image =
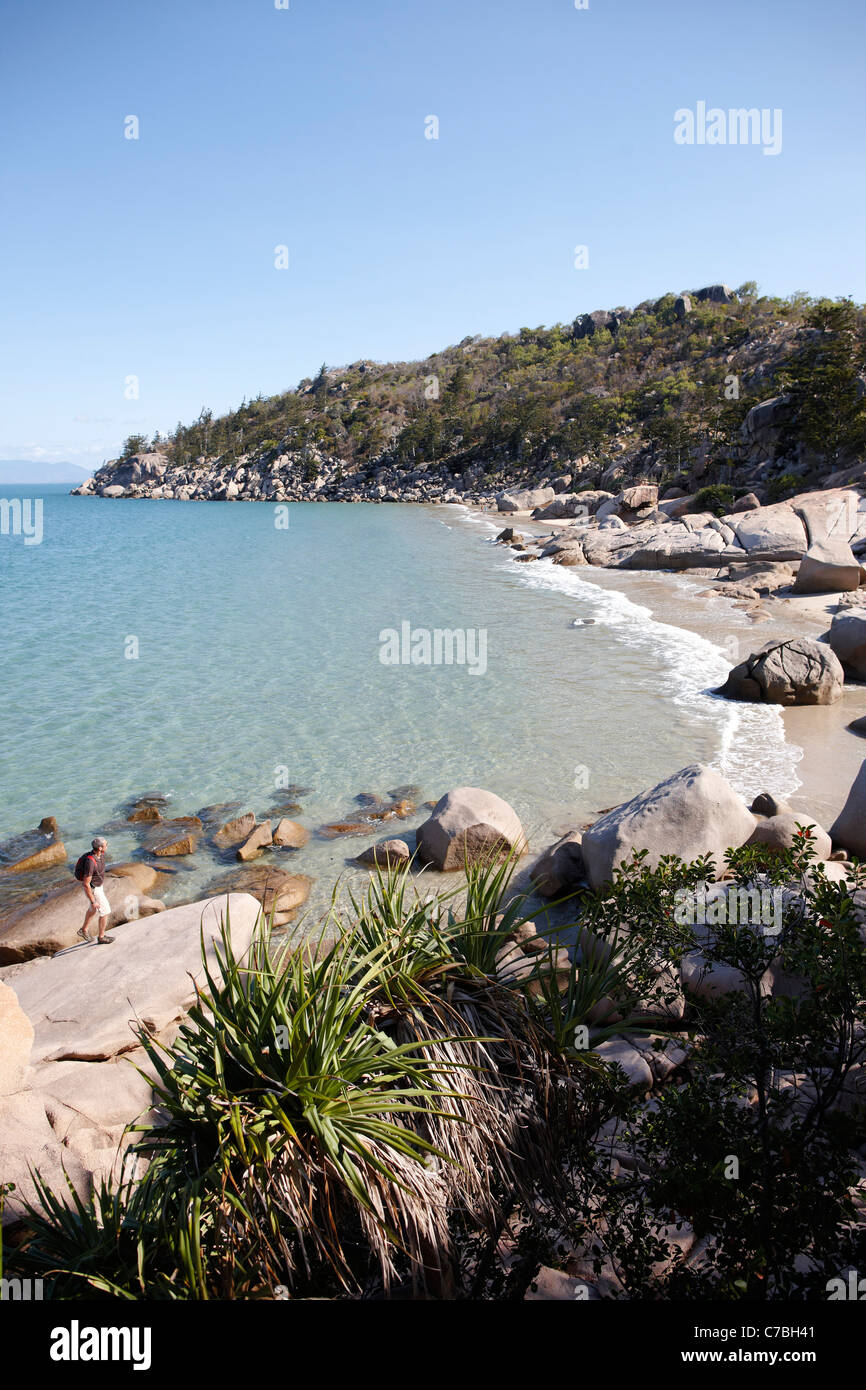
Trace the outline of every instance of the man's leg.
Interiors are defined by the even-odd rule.
[[[88,928],[97,914],[98,910],[96,904],[89,903],[88,907],[82,927],[78,930],[78,935],[86,940],[90,939]]]
[[[98,932],[98,940],[102,942],[105,938],[106,927],[109,921],[109,915],[102,915],[99,917]]]

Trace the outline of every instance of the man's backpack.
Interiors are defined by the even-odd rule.
[[[92,852],[87,852],[79,857],[75,865],[74,871],[74,876],[77,880],[82,881],[92,872],[92,868],[88,868],[88,862],[94,858]]]

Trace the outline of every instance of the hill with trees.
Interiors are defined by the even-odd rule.
[[[394,498],[411,491],[420,478],[442,484],[439,492],[478,495],[567,473],[573,487],[596,487],[636,478],[683,486],[758,487],[773,500],[821,483],[829,474],[861,461],[866,445],[866,310],[849,299],[765,296],[749,281],[734,292],[721,284],[624,308],[579,315],[573,322],[522,329],[493,338],[470,337],[419,362],[376,363],[365,359],[343,367],[322,366],[293,390],[248,401],[219,418],[207,409],[166,437],[130,436],[119,459],[102,471],[102,481],[133,457],[154,452],[193,489],[203,470],[226,479],[249,467],[279,475],[288,492],[352,498],[375,480]]]

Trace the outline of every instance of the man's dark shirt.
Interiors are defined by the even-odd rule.
[[[100,887],[104,884],[105,870],[105,862],[104,853],[94,853],[88,854],[88,867],[92,866],[91,871],[91,887]]]

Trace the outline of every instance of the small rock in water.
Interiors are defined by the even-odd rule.
[[[306,845],[309,840],[309,831],[304,827],[288,818],[284,817],[280,820],[273,833],[273,844],[295,849],[299,849]]]
[[[383,805],[383,799],[380,795],[370,792],[361,792],[355,798],[356,803],[364,807],[376,807]]]
[[[583,627],[585,626],[596,625],[596,620],[590,619],[575,618],[570,625],[573,627]]]
[[[397,839],[388,839],[372,846],[360,853],[357,857],[358,862],[369,865],[375,865],[388,868],[408,862],[411,856],[409,848],[405,841]]]

